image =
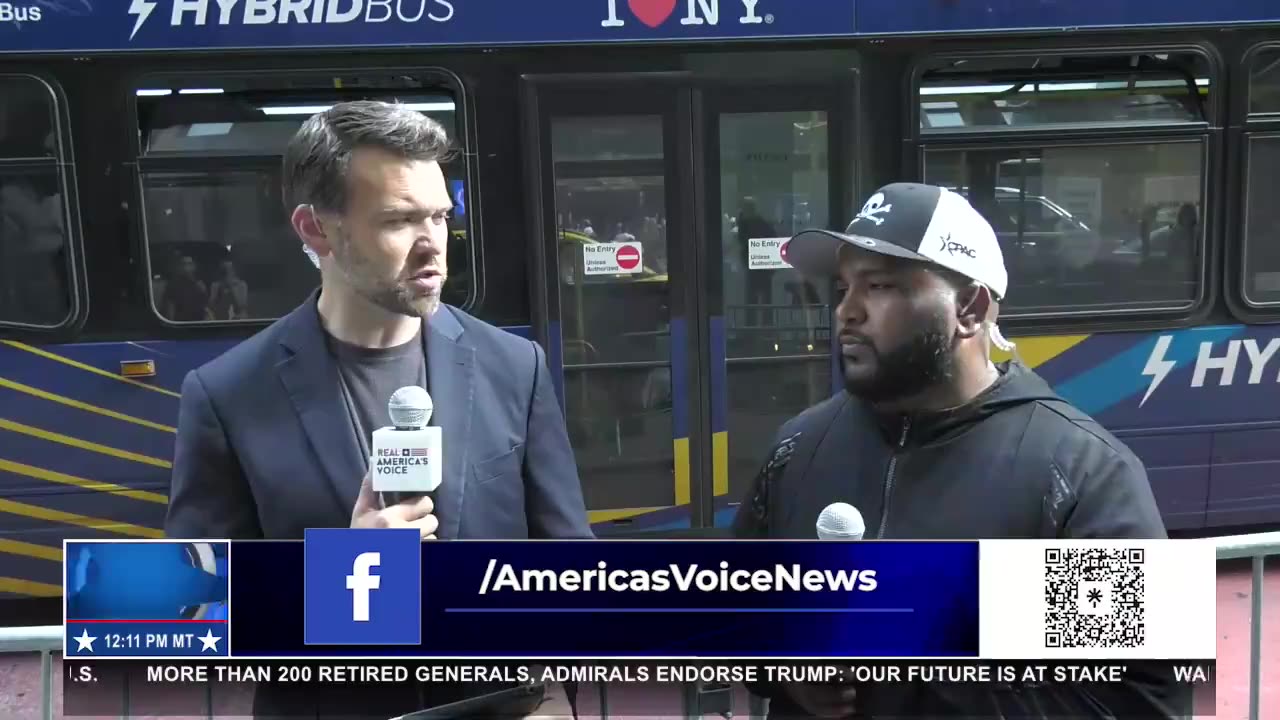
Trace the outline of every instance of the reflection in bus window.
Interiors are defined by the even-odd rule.
[[[342,100],[377,99],[406,104],[443,123],[457,143],[459,123],[451,96],[424,88],[413,78],[302,79],[287,83],[274,76],[226,79],[183,87],[153,80],[137,91],[144,217],[155,312],[170,322],[268,321],[286,314],[307,298],[319,282],[318,272],[291,228],[281,195],[281,156],[291,137],[306,118]],[[461,153],[443,168],[458,205],[450,220],[449,277],[443,300],[464,307],[472,295],[471,256],[465,200],[465,170]]]
[[[1270,49],[1256,54],[1250,75],[1249,94],[1249,112],[1255,114],[1280,114],[1280,49]]]
[[[673,483],[668,481],[675,471],[671,354],[671,292],[667,274],[667,180],[662,116],[555,117],[551,127],[559,240],[560,306],[564,356],[566,420],[581,472],[587,507],[595,511],[676,505]]]
[[[1200,55],[1174,53],[1169,55],[993,58],[954,60],[924,73],[919,93],[920,127],[922,135],[962,131],[987,131],[1042,126],[1094,126],[1204,122],[1209,82],[1207,63]]]
[[[925,166],[925,181],[949,187],[965,195],[992,224],[1000,240],[1010,272],[1010,287],[1002,311],[1017,314],[1091,308],[1151,309],[1189,306],[1197,296],[1202,230],[1203,145],[1198,142],[1153,143],[1050,147],[1035,149],[927,150]]]
[[[68,216],[55,119],[55,97],[48,86],[36,78],[23,76],[0,76],[0,177],[0,323],[49,328],[60,326],[69,320],[72,312],[70,257],[66,220]]]
[[[153,279],[158,291],[155,308],[166,319],[176,322],[219,320],[272,319],[288,313],[302,301],[318,282],[318,273],[303,253],[285,214],[280,195],[280,177],[278,167],[254,172],[220,171],[145,174],[143,186],[147,233]]]
[[[725,322],[728,497],[741,498],[759,465],[761,448],[768,446],[778,428],[789,418],[831,395],[830,351],[832,310],[829,283],[812,281],[785,263],[782,244],[803,229],[830,226],[829,131],[827,113],[818,111],[722,113],[719,118],[719,173],[723,293]]]
[[[1251,137],[1248,143],[1248,171],[1245,228],[1244,296],[1247,301],[1256,304],[1280,304],[1280,204],[1276,200],[1280,195],[1280,178],[1276,175],[1280,164],[1280,136]]]

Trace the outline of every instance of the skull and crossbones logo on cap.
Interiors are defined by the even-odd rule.
[[[861,220],[865,219],[873,222],[878,226],[884,222],[885,218],[880,216],[891,211],[893,205],[889,204],[884,204],[885,197],[883,193],[877,193],[868,199],[856,217]]]

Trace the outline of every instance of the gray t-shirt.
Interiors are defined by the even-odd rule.
[[[411,340],[403,344],[387,348],[368,348],[352,345],[331,336],[327,337],[329,348],[337,362],[349,409],[353,414],[354,430],[358,438],[366,468],[369,458],[372,433],[377,429],[391,425],[387,408],[391,395],[402,386],[416,385],[428,389],[425,357],[420,330]]]

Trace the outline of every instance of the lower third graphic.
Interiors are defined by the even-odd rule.
[[[223,541],[140,540],[118,541],[67,541],[64,548],[64,584],[66,597],[64,615],[64,655],[68,657],[132,658],[143,657],[224,657],[229,655],[229,542]]]

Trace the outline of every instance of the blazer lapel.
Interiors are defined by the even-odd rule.
[[[341,393],[338,369],[328,350],[315,302],[317,294],[292,315],[280,342],[285,348],[284,359],[277,365],[280,378],[291,399],[302,426],[311,444],[337,504],[349,515],[358,497],[360,482],[366,470],[367,460],[360,457],[359,447],[354,437],[348,409]],[[298,482],[298,478],[288,478],[289,482]]]
[[[428,331],[423,335],[426,346],[429,390],[433,400],[434,409],[430,425],[441,427],[444,462],[441,485],[436,494],[436,510],[440,523],[438,538],[453,539],[458,536],[462,503],[467,479],[469,441],[472,421],[474,349],[466,343],[462,328],[448,306],[441,305],[427,322]]]

